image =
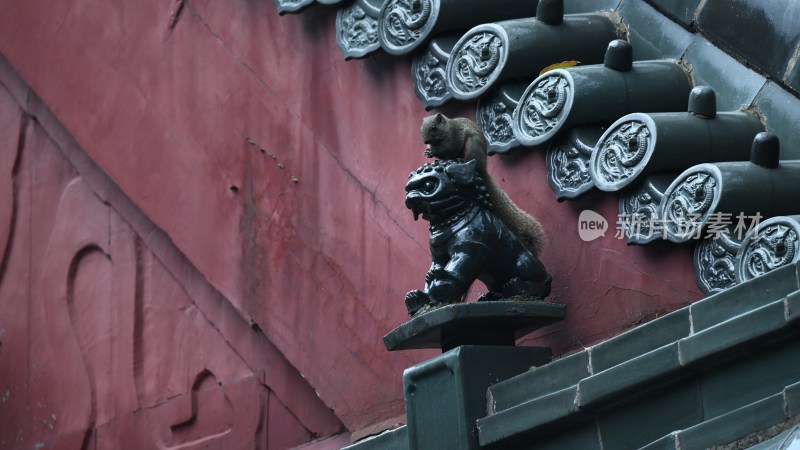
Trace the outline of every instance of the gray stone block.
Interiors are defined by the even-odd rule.
[[[589,349],[592,371],[596,374],[619,364],[690,335],[690,327],[689,312],[688,308],[684,308],[642,325],[594,346]]]
[[[783,392],[784,402],[784,409],[787,417],[791,417],[800,415],[800,382],[785,387]]]
[[[619,13],[627,27],[628,33],[628,41],[632,44],[634,51],[634,60],[642,60],[668,58],[680,59],[692,41],[692,34],[677,24],[661,14],[655,9],[642,0],[626,0],[619,6]]]
[[[601,11],[606,11],[615,10],[622,0],[568,0],[564,2],[564,13],[568,14],[587,13]]]
[[[531,366],[537,366],[547,363],[550,355],[549,349],[525,347],[473,346],[464,345],[405,370],[403,378],[409,446],[409,450],[425,450],[433,448],[444,450],[475,450],[479,448],[476,420],[486,415],[486,390],[491,385],[527,370]]]
[[[737,316],[783,298],[788,294],[798,290],[796,266],[786,266],[754,279],[749,282],[737,285],[725,291],[692,304],[690,308],[693,331],[697,333],[718,324]]]
[[[678,432],[673,432],[641,448],[640,450],[682,450],[678,447],[677,434]]]
[[[598,418],[599,427],[603,448],[619,450],[636,449],[649,444],[676,430],[681,430],[703,421],[703,414],[698,381],[690,379],[672,386],[667,390],[656,391],[623,408],[618,408],[604,412]]]
[[[739,356],[767,340],[773,339],[776,335],[791,332],[786,325],[785,314],[785,304],[783,300],[777,301],[704,330],[680,341],[680,360],[682,365],[696,369],[702,366],[713,365],[723,360]]]
[[[756,100],[756,106],[766,119],[766,130],[778,136],[781,146],[781,159],[800,159],[800,113],[800,99],[783,89],[773,82],[768,82]],[[796,89],[800,92],[800,77],[798,77]],[[796,64],[796,70],[800,70],[800,64]]]
[[[491,445],[506,445],[510,443],[539,438],[553,433],[567,426],[592,418],[580,410],[575,403],[577,392],[577,385],[534,399],[498,413],[478,420],[479,441],[482,446]]]
[[[479,302],[463,302],[446,305],[416,316],[392,330],[383,337],[384,344],[388,351],[425,348],[441,348],[446,351],[461,345],[506,345],[513,346],[516,339],[532,331],[563,319],[566,306],[537,300],[518,301],[504,300]]]
[[[785,388],[800,381],[800,367],[797,363],[800,359],[800,335],[796,334],[785,339],[773,342],[740,358],[714,368],[712,372],[700,374],[705,419],[709,420],[776,394],[782,393]]]
[[[680,448],[689,449],[704,449],[716,445],[726,444],[742,438],[749,434],[780,423],[784,421],[783,404],[783,397],[780,393],[730,412],[723,415],[681,431],[678,435]]]
[[[800,39],[800,5],[794,0],[730,0],[722,1],[704,2],[697,16],[697,28],[719,46],[745,59],[775,79],[783,79],[787,66]]]
[[[589,376],[589,358],[586,350],[581,352],[571,355],[536,368],[491,386],[488,390],[487,397],[488,405],[487,410],[490,415],[537,398],[575,385],[582,379]]]
[[[701,0],[648,0],[648,2],[654,5],[659,10],[688,29],[691,29],[694,19],[695,10]]]
[[[692,67],[692,73],[696,86],[710,86],[716,91],[717,111],[732,111],[752,104],[758,93],[766,82],[766,78],[741,64],[735,59],[721,50],[699,35],[695,35],[694,40],[687,50],[685,56],[686,60]]]
[[[589,377],[581,381],[578,386],[579,393],[578,404],[581,408],[594,411],[602,409],[621,401],[638,396],[659,386],[666,382],[672,383],[686,376],[682,371],[677,342],[652,351]]]

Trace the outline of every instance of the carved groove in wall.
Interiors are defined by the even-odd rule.
[[[21,113],[15,152],[4,151],[0,153],[0,167],[9,172],[0,174],[0,208],[0,283],[2,283],[8,265],[18,217],[18,197],[19,183],[18,176],[27,134],[27,130],[30,120],[27,114]]]
[[[173,417],[174,422],[169,425],[172,442],[168,443],[166,449],[205,448],[215,443],[224,447],[224,437],[233,431],[233,419],[236,415],[231,401],[225,393],[215,375],[209,369],[203,369],[196,375],[188,393],[182,395],[181,401],[189,405],[183,409],[175,409],[177,415]]]
[[[65,318],[83,369],[79,379],[86,380],[86,417],[81,419],[84,431],[80,448],[91,448],[97,440],[96,430],[112,421],[120,408],[129,413],[144,407],[144,418],[154,427],[152,435],[141,437],[139,443],[175,449],[207,448],[210,443],[227,449],[242,442],[257,442],[263,438],[263,390],[252,375],[250,383],[243,383],[236,389],[248,389],[235,403],[207,366],[220,364],[216,357],[204,357],[195,347],[219,339],[215,330],[197,310],[186,292],[182,292],[171,278],[160,276],[160,283],[148,295],[145,290],[145,270],[163,269],[138,236],[107,205],[103,204],[80,178],[75,178],[62,192],[53,230],[48,243],[48,254],[45,270],[51,280],[65,279],[67,283],[60,286],[46,280],[45,299],[64,298],[64,307],[46,305],[49,323],[56,323]],[[199,370],[193,385],[181,387],[187,370]],[[52,348],[63,348],[64,335],[51,335]],[[70,367],[71,352],[65,352],[58,365]],[[172,355],[166,365],[155,348]],[[76,373],[73,368],[72,376],[65,376],[64,381],[74,384]],[[155,317],[153,311],[159,311],[158,322],[147,322]],[[163,339],[165,333],[174,332],[173,338]],[[156,305],[153,299],[170,298]],[[188,308],[180,308],[182,302],[188,302]]]
[[[71,326],[81,352],[83,365],[85,369],[90,391],[90,413],[81,448],[86,449],[90,448],[92,434],[98,423],[98,379],[103,377],[107,361],[113,360],[113,351],[108,340],[97,339],[97,335],[108,336],[108,332],[102,334],[97,331],[96,326],[104,324],[108,326],[112,318],[105,314],[110,310],[108,305],[101,305],[98,300],[108,301],[113,298],[110,283],[110,270],[101,271],[101,267],[110,265],[110,256],[99,245],[91,244],[77,251],[68,268],[66,296]],[[106,286],[97,286],[101,282]],[[76,296],[76,289],[81,295]],[[90,275],[84,275],[85,272],[90,272]],[[87,270],[87,266],[92,268]]]
[[[135,279],[133,309],[133,374],[135,385],[137,400],[137,405],[140,407],[145,404],[145,387],[144,366],[145,356],[143,344],[144,336],[144,319],[145,315],[144,296],[144,259],[145,247],[141,238],[137,234],[134,239],[135,271]]]
[[[59,351],[52,356],[54,365],[64,372],[57,377],[82,397],[82,401],[68,406],[70,414],[59,425],[65,430],[73,432],[82,431],[81,448],[91,448],[96,427],[113,420],[116,406],[124,406],[129,393],[124,387],[127,379],[115,377],[113,360],[120,356],[117,352],[123,328],[113,314],[118,303],[125,304],[123,293],[114,289],[116,276],[109,250],[109,208],[100,202],[79,176],[68,182],[60,193],[57,209],[53,218],[52,230],[47,240],[45,259],[41,265],[40,296],[51,347]]]

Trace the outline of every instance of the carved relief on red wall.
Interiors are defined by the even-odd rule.
[[[0,87],[0,292],[0,448],[174,448],[287,449],[343,430],[341,424],[305,381],[261,333],[255,332],[156,229],[129,203],[102,197],[73,165],[37,119],[25,113],[4,85]],[[103,193],[116,192],[100,173],[82,168]]]

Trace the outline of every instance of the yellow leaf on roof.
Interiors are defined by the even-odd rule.
[[[571,60],[567,60],[569,61],[564,61],[550,65],[546,67],[540,71],[539,76],[547,72],[555,69],[571,67],[578,65],[581,61]]]

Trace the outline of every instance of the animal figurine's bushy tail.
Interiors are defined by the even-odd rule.
[[[423,121],[420,132],[426,145],[425,156],[446,160],[453,159],[476,160],[478,172],[485,181],[493,205],[493,212],[510,230],[516,234],[526,248],[538,256],[546,244],[547,239],[540,223],[525,211],[518,207],[494,181],[487,171],[487,154],[488,144],[480,127],[473,121],[466,118],[449,118],[439,113],[426,117]]]

